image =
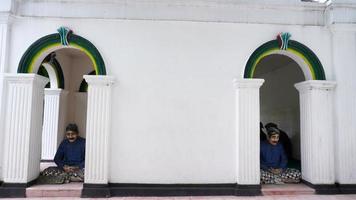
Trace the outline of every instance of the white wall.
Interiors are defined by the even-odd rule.
[[[263,78],[265,81],[260,90],[261,110],[261,120],[265,126],[269,122],[277,123],[278,127],[286,132],[290,138],[293,146],[293,157],[300,160],[300,129],[299,98],[298,91],[295,89],[294,84],[305,80],[303,73],[298,65],[294,61],[285,66],[256,77],[257,78]],[[267,65],[258,64],[256,74],[260,68],[270,67]]]
[[[73,29],[75,33],[86,38],[96,46],[104,58],[108,74],[116,77],[118,83],[113,89],[113,108],[111,142],[111,166],[110,181],[126,183],[231,183],[236,182],[235,173],[235,93],[232,82],[234,77],[241,77],[247,60],[253,51],[265,42],[274,39],[279,32],[283,31],[292,33],[292,38],[306,45],[314,51],[323,63],[327,76],[332,73],[330,57],[330,34],[326,28],[313,26],[300,26],[199,22],[165,21],[131,20],[49,19],[24,17],[15,20],[11,39],[10,72],[16,72],[18,62],[27,47],[42,36],[53,33],[60,26],[64,25]],[[28,36],[22,37],[25,30]]]

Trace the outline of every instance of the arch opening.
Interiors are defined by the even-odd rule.
[[[288,158],[288,163],[287,167],[301,170],[301,152],[300,145],[301,147],[300,132],[300,110],[299,95],[294,85],[295,84],[306,80],[305,73],[302,69],[303,69],[295,60],[286,55],[280,54],[271,54],[260,60],[256,67],[253,78],[260,78],[266,80],[260,89],[260,121],[265,125],[269,123],[274,123],[281,131],[279,143],[284,147],[284,150]]]

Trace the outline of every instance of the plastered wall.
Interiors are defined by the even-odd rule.
[[[105,61],[107,73],[115,77],[117,82],[113,89],[112,124],[110,158],[110,182],[135,183],[231,183],[236,182],[235,127],[235,93],[232,82],[234,77],[242,77],[245,64],[253,51],[265,42],[273,40],[279,32],[290,32],[293,39],[303,43],[314,51],[323,64],[327,77],[332,73],[330,55],[330,34],[327,28],[312,26],[299,26],[225,23],[168,21],[132,20],[107,20],[25,18],[15,20],[11,37],[10,65],[9,72],[15,73],[21,56],[32,43],[44,35],[54,33],[59,26],[66,26],[93,43],[102,55]],[[23,37],[23,31],[27,31],[27,37]]]

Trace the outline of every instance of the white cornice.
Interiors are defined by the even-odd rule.
[[[66,0],[17,0],[16,16],[37,17],[76,18],[120,19],[149,20],[168,20],[191,21],[218,22],[249,23],[288,24],[311,25],[324,25],[324,13],[326,6],[325,4],[311,3],[307,3],[296,0],[271,0],[267,1],[257,0],[180,0],[116,0],[76,0],[72,1]]]
[[[328,6],[326,10],[327,22],[326,22],[328,25],[333,24],[355,24],[356,22],[356,2],[354,3],[332,3]]]

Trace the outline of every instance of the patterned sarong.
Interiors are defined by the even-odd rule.
[[[66,172],[62,169],[57,167],[49,167],[40,173],[39,179],[38,177],[37,182],[37,183],[42,184],[60,184],[72,182],[83,182],[84,180],[84,169],[79,169],[74,172]]]
[[[274,184],[293,183],[299,183],[301,178],[301,173],[299,170],[290,168],[288,168],[279,174],[274,174],[271,172],[270,171],[261,169],[260,171],[261,179],[261,183],[264,184]]]

